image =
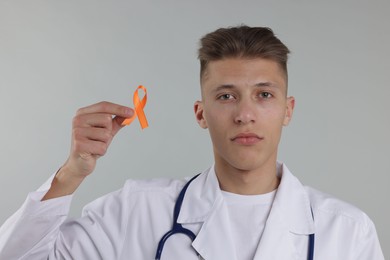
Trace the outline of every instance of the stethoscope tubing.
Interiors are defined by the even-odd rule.
[[[175,234],[181,233],[187,235],[193,241],[195,240],[196,236],[192,231],[183,227],[177,221],[181,208],[185,194],[189,185],[195,178],[199,176],[199,174],[197,174],[188,181],[180,192],[175,204],[173,218],[173,224],[172,229],[165,234],[164,235],[161,239],[158,245],[156,253],[155,260],[160,260],[161,256],[165,243],[169,237],[170,237]],[[197,255],[199,256],[198,252]]]

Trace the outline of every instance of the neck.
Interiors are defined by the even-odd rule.
[[[239,169],[227,164],[219,163],[216,160],[215,166],[215,170],[219,183],[221,189],[228,192],[244,195],[252,195],[263,194],[268,193],[276,189],[279,185],[280,179],[277,175],[276,162],[271,166],[266,166],[258,168],[251,170],[245,170]]]

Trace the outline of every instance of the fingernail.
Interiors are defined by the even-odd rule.
[[[125,114],[130,115],[132,115],[133,114],[133,110],[130,108],[126,108],[125,110]]]

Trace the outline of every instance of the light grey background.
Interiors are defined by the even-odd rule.
[[[0,113],[1,117],[0,144],[0,224],[23,203],[28,192],[39,186],[66,160],[70,146],[70,133],[72,116],[78,108],[103,100],[131,105],[133,90],[141,83],[148,88],[149,99],[145,110],[151,126],[142,132],[137,121],[121,131],[112,144],[107,155],[100,160],[94,174],[84,182],[76,194],[72,208],[72,216],[78,215],[82,206],[101,195],[121,187],[126,178],[177,177],[192,175],[203,170],[213,162],[211,146],[207,132],[198,127],[193,114],[193,102],[199,98],[198,65],[196,54],[199,37],[219,27],[237,25],[243,23],[253,26],[270,26],[292,51],[289,63],[290,93],[296,97],[297,104],[292,124],[285,130],[280,149],[280,158],[304,183],[330,193],[354,204],[365,211],[375,222],[385,256],[390,254],[389,166],[390,126],[389,106],[390,88],[389,68],[390,52],[390,5],[388,1],[207,1],[140,1],[8,1],[0,0]]]

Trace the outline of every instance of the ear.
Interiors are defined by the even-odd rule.
[[[204,117],[204,110],[203,103],[200,101],[196,101],[194,105],[194,110],[196,119],[198,123],[201,128],[206,129],[208,128],[207,123]]]
[[[286,110],[285,117],[283,123],[284,126],[287,126],[291,120],[293,113],[293,112],[295,105],[295,98],[291,96],[292,97],[287,97],[286,102]]]

